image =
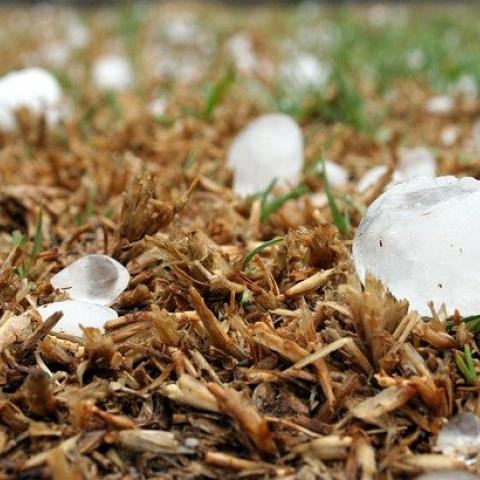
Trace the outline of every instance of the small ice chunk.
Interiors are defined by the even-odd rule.
[[[300,127],[292,117],[281,113],[271,113],[259,117],[251,122],[237,135],[229,149],[227,162],[234,172],[234,181],[233,188],[236,193],[243,196],[251,195],[266,189],[275,178],[281,184],[289,183],[293,184],[297,183],[300,177],[303,165],[303,139]]]
[[[326,160],[324,163],[327,177],[330,185],[335,188],[340,188],[344,187],[348,182],[349,174],[348,170],[344,167],[338,164],[331,161]]]
[[[480,418],[476,415],[472,413],[462,413],[452,418],[440,431],[436,440],[436,447],[445,455],[457,457],[463,461],[469,461],[476,457],[480,452]]]
[[[478,152],[480,152],[480,119],[474,123],[472,130],[472,135],[473,145],[474,149]]]
[[[100,89],[109,90],[125,90],[131,87],[134,82],[134,74],[130,64],[123,56],[114,54],[107,54],[96,59],[92,68],[92,76],[95,86]]]
[[[245,74],[252,74],[256,69],[259,62],[255,52],[253,41],[246,33],[236,33],[227,41],[226,46],[228,53],[232,58],[235,65],[238,70]]]
[[[25,108],[38,115],[44,114],[49,122],[54,123],[58,121],[61,117],[61,111],[62,90],[57,80],[52,74],[45,70],[38,68],[29,68],[11,72],[0,78],[0,128],[11,130],[15,128],[16,124],[15,112],[21,108]]]
[[[414,148],[401,150],[399,163],[393,179],[395,183],[397,183],[408,180],[415,177],[420,176],[434,177],[436,174],[436,164],[435,159],[431,151],[424,147],[418,147]]]
[[[167,99],[164,97],[158,97],[152,101],[148,104],[148,109],[152,115],[156,117],[160,117],[164,115],[167,107]]]
[[[478,95],[478,85],[475,76],[471,74],[465,73],[456,81],[452,87],[453,93],[459,94],[467,98],[476,98]]]
[[[454,125],[451,125],[447,126],[441,131],[440,138],[441,141],[444,146],[449,147],[455,144],[458,138],[459,132],[458,128]]]
[[[471,473],[461,470],[449,470],[443,471],[438,470],[418,476],[415,480],[480,480],[480,477]]]
[[[200,30],[194,17],[190,15],[186,14],[184,15],[178,15],[168,20],[163,27],[163,31],[168,41],[175,45],[188,45],[194,43],[200,34]]]
[[[447,95],[439,95],[430,98],[427,102],[425,107],[427,112],[432,114],[439,115],[447,115],[451,113],[454,109],[455,105],[455,101],[451,96]]]
[[[361,194],[367,192],[371,188],[379,181],[382,176],[386,174],[388,167],[385,165],[380,165],[373,167],[364,174],[360,179],[357,184],[356,191]]]
[[[416,48],[411,50],[407,53],[406,59],[408,67],[413,70],[419,70],[424,67],[426,58],[424,51],[420,48]]]
[[[330,77],[331,71],[331,67],[326,63],[321,61],[313,55],[306,53],[302,53],[280,65],[280,76],[284,82],[299,88],[303,88],[322,89],[327,83]]]
[[[423,315],[429,315],[428,301],[432,301],[438,309],[444,302],[450,314],[457,308],[463,316],[479,314],[480,306],[477,284],[480,280],[477,265],[477,259],[480,253],[480,225],[476,217],[480,204],[480,182],[472,178],[458,178],[449,176],[434,178],[418,177],[390,188],[371,204],[356,233],[353,244],[353,258],[358,275],[363,282],[368,271],[383,281],[397,298],[407,298],[411,307]]]
[[[108,305],[112,304],[128,285],[130,278],[128,270],[118,262],[109,256],[96,254],[92,254],[83,257],[75,261],[52,277],[50,281],[54,288],[64,290],[75,300],[103,305]]]
[[[387,189],[396,184],[401,183],[416,177],[423,176],[432,178],[436,176],[436,161],[431,151],[424,147],[418,147],[409,149],[402,149],[400,153],[400,159],[397,168],[393,173],[391,182],[386,187]],[[358,193],[362,194],[366,192],[378,182],[383,175],[387,172],[388,168],[385,164],[371,168],[359,181],[356,188]]]
[[[66,23],[66,34],[68,42],[73,48],[81,48],[86,47],[90,40],[90,32],[86,25],[81,21],[81,19],[73,15]]]
[[[62,332],[81,337],[83,333],[80,326],[97,328],[103,330],[104,323],[118,317],[117,311],[104,306],[86,302],[82,302],[74,300],[63,301],[55,302],[38,307],[38,311],[44,321],[53,314],[60,311],[64,314],[52,330],[56,332]]]

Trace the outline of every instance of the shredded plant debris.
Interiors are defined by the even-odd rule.
[[[383,480],[413,478],[424,473],[458,471],[480,474],[479,451],[469,452],[469,460],[438,450],[436,436],[453,416],[464,413],[480,414],[478,374],[478,316],[448,318],[440,305],[432,305],[430,316],[422,317],[403,299],[397,299],[372,275],[361,285],[351,257],[352,240],[365,209],[388,187],[400,158],[400,147],[427,146],[434,154],[438,174],[480,177],[479,97],[473,91],[479,80],[477,7],[382,6],[323,8],[309,1],[293,7],[230,7],[214,4],[133,2],[89,11],[48,6],[0,8],[0,74],[34,65],[53,72],[63,90],[65,111],[58,123],[26,108],[15,110],[15,128],[0,128],[0,479],[37,479],[208,479],[259,478]],[[304,172],[299,183],[241,198],[232,191],[233,174],[225,161],[233,139],[250,121],[269,111],[292,115],[302,128],[305,148]],[[38,307],[69,299],[68,290],[54,290],[50,279],[75,261],[92,254],[108,255],[128,269],[131,279],[112,307],[118,314],[101,329],[90,328],[83,318],[80,337],[56,330],[61,312],[42,320]],[[91,76],[99,57],[118,54],[132,71],[116,62],[117,83],[96,82]],[[330,182],[323,161],[329,159],[348,170],[348,181],[340,188]],[[379,165],[385,169],[365,191],[356,186],[365,173]],[[449,103],[431,99],[448,94]],[[319,82],[308,81],[310,68]]]

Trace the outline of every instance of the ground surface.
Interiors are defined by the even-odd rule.
[[[274,478],[329,479],[412,478],[426,469],[462,467],[458,459],[441,456],[433,450],[436,434],[446,420],[460,411],[480,412],[475,372],[457,368],[468,344],[476,366],[475,322],[419,318],[391,296],[372,278],[362,292],[351,261],[351,241],[364,209],[387,185],[391,170],[369,191],[359,196],[354,187],[363,173],[376,164],[396,165],[400,147],[427,146],[434,151],[440,174],[480,176],[478,120],[480,105],[474,89],[480,79],[478,12],[474,7],[323,10],[309,4],[291,10],[229,10],[224,7],[170,4],[154,7],[139,3],[134,6],[81,13],[46,7],[0,11],[0,72],[31,65],[50,68],[62,83],[70,113],[64,124],[49,129],[42,120],[19,111],[17,131],[0,133],[0,478]],[[351,182],[326,203],[316,207],[311,193],[295,190],[275,202],[270,193],[242,201],[230,191],[231,173],[225,166],[226,151],[234,135],[259,113],[281,110],[296,117],[304,130],[306,162],[303,184],[313,193],[325,192],[318,161],[325,157],[348,168]],[[41,325],[34,307],[60,298],[49,285],[51,275],[85,253],[110,253],[129,268],[133,281],[115,305],[121,317],[107,325],[107,335],[86,328],[83,340],[48,333],[52,325]],[[128,57],[134,67],[137,82],[128,92],[99,92],[90,82],[90,67],[96,55],[113,51]],[[310,52],[330,65],[330,79],[321,89],[278,81],[277,66],[297,52]],[[257,62],[251,71],[236,71],[225,42],[238,31],[252,40]],[[449,93],[454,107],[445,113],[427,112],[428,98]],[[77,22],[88,27],[88,42],[62,50]],[[146,106],[158,96],[166,100],[166,111],[154,117]],[[334,204],[350,221],[332,215]],[[180,17],[187,26],[169,29]],[[445,128],[457,133],[446,142]],[[259,254],[246,256],[259,246],[265,247]]]

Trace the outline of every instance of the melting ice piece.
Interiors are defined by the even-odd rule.
[[[104,323],[118,317],[118,315],[115,310],[104,306],[86,302],[82,302],[74,300],[68,300],[48,304],[38,307],[38,311],[44,321],[54,313],[59,311],[64,314],[52,331],[67,333],[71,335],[80,336],[84,335],[79,325],[86,327],[92,327],[103,330]]]
[[[473,460],[480,452],[480,418],[476,415],[472,413],[461,413],[450,420],[440,431],[437,437],[436,446],[444,455],[455,456],[464,461]]]
[[[455,101],[451,96],[447,95],[439,95],[430,98],[426,104],[426,111],[429,113],[439,115],[445,115],[450,114],[453,110],[455,106]]]
[[[123,56],[114,54],[109,54],[97,58],[93,65],[92,74],[93,81],[97,88],[108,90],[125,90],[131,87],[134,82],[134,74],[130,64]]]
[[[403,149],[400,154],[400,160],[396,169],[393,173],[391,182],[385,188],[389,188],[394,185],[420,176],[435,177],[436,173],[436,161],[431,151],[424,147],[418,147],[409,149]],[[360,180],[357,185],[357,193],[364,193],[374,186],[387,171],[388,167],[384,165],[372,167]]]
[[[122,265],[111,257],[104,255],[93,254],[85,256],[75,261],[52,277],[50,281],[54,288],[64,290],[69,294],[72,299],[84,302],[94,303],[100,305],[111,305],[115,300],[125,289],[128,285],[130,278],[128,270]]]
[[[408,180],[415,177],[420,176],[434,177],[436,174],[436,164],[435,159],[431,151],[424,147],[415,147],[417,148],[403,149],[400,153],[400,160],[393,179],[395,183],[397,183]]]
[[[471,473],[461,470],[448,470],[444,471],[435,471],[418,476],[415,480],[480,480],[480,477]]]
[[[266,189],[276,177],[282,183],[288,182],[294,184],[298,182],[303,165],[303,139],[301,130],[296,121],[290,116],[279,113],[271,113],[259,117],[247,125],[237,136],[230,147],[228,154],[228,165],[234,170],[234,183],[233,188],[236,193],[243,196],[251,195]]]
[[[442,129],[441,133],[440,134],[440,139],[443,145],[448,147],[454,145],[456,142],[458,138],[459,134],[459,130],[457,126],[453,125],[449,125]]]
[[[152,115],[156,117],[160,117],[164,115],[166,111],[168,103],[167,99],[166,98],[162,96],[163,97],[158,97],[151,101],[148,105],[148,109]]]
[[[329,65],[321,61],[316,57],[307,53],[300,54],[292,60],[287,61],[280,66],[280,77],[286,82],[302,88],[314,88],[321,89],[326,85],[331,73],[331,69]]]
[[[429,315],[428,301],[433,301],[437,309],[445,302],[449,314],[458,308],[462,315],[474,315],[480,313],[480,301],[477,284],[480,279],[476,262],[480,252],[480,227],[476,213],[480,207],[480,182],[472,178],[457,178],[450,176],[434,178],[419,177],[390,188],[371,204],[356,233],[353,244],[353,257],[358,275],[364,281],[367,270],[383,281],[397,298],[409,299],[410,306],[422,315]]]
[[[387,172],[388,168],[385,164],[373,167],[369,170],[362,176],[357,184],[356,189],[358,193],[364,193],[367,191],[377,183],[383,175]]]
[[[336,188],[344,187],[348,182],[349,173],[346,168],[336,163],[327,160],[324,163],[327,176],[330,185]]]
[[[237,33],[229,38],[226,44],[227,51],[232,58],[235,65],[238,70],[245,74],[249,74],[255,71],[259,62],[255,52],[254,44],[250,36],[245,33]]]
[[[38,115],[44,113],[48,121],[55,124],[61,117],[61,109],[62,91],[58,82],[54,76],[47,71],[39,68],[28,68],[21,70],[11,72],[0,78],[0,128],[11,130],[15,128],[16,124],[15,113],[18,109],[25,108]]]

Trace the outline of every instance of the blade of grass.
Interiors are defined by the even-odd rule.
[[[304,195],[309,192],[308,187],[301,185],[279,196],[275,197],[270,201],[267,200],[265,196],[262,200],[261,209],[261,221],[264,222],[274,213],[278,210],[287,202],[292,199],[296,199]]]
[[[220,104],[228,90],[231,87],[235,80],[235,71],[232,67],[228,67],[227,71],[223,77],[215,84],[208,89],[203,113],[205,117],[210,118],[217,106]]]
[[[348,216],[347,214],[343,215],[340,211],[336,202],[335,197],[331,189],[326,170],[324,163],[322,159],[323,166],[322,173],[322,179],[323,177],[325,191],[334,222],[341,234],[348,234],[351,228]]]
[[[261,244],[255,248],[245,255],[243,263],[245,268],[253,258],[258,254],[264,250],[284,240],[281,236],[280,238],[275,238],[265,242]]]
[[[31,258],[35,259],[39,254],[41,250],[42,246],[42,241],[43,237],[42,233],[43,219],[43,205],[40,209],[39,216],[37,221],[35,233],[33,243],[31,254]]]
[[[477,376],[470,348],[467,344],[464,347],[464,354],[457,351],[455,354],[455,361],[458,368],[464,377],[467,384],[471,385],[475,384],[477,380]]]

